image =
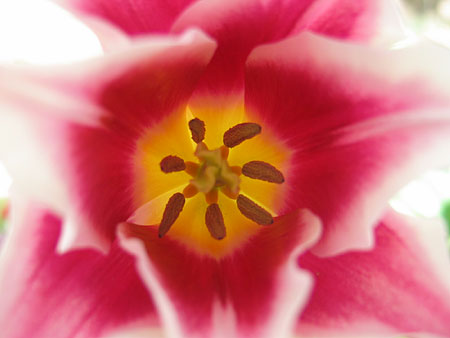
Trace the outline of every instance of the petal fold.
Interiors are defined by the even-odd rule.
[[[0,148],[1,157],[17,184],[16,189],[22,193],[46,203],[64,218],[64,243],[58,247],[63,251],[73,247],[95,246],[105,251],[114,237],[117,224],[126,220],[138,206],[133,205],[134,164],[132,158],[136,142],[145,130],[168,115],[184,110],[196,83],[215,48],[215,44],[201,32],[192,29],[179,37],[147,38],[134,42],[129,48],[71,67],[39,69],[30,68],[1,68],[0,95],[0,134],[4,139]]]
[[[375,247],[371,250],[348,252],[334,257],[320,258],[309,253],[298,258],[300,266],[314,274],[316,281],[313,294],[298,323],[297,332],[301,337],[359,337],[363,336],[378,337],[390,337],[404,335],[410,337],[448,337],[450,333],[450,263],[446,241],[447,236],[444,225],[440,221],[408,218],[389,210],[376,229]]]
[[[276,219],[274,225],[262,229],[249,241],[230,255],[219,260],[206,256],[201,256],[168,237],[158,238],[156,228],[123,223],[120,229],[122,246],[137,257],[138,268],[156,302],[167,331],[171,337],[290,337],[293,322],[307,299],[311,285],[309,276],[296,267],[297,257],[315,242],[320,234],[320,224],[315,216],[307,211],[298,211]]]
[[[15,107],[42,115],[51,113],[72,121],[91,126],[104,126],[108,123],[115,124],[108,117],[112,115],[119,120],[121,125],[136,128],[136,124],[147,125],[154,122],[155,115],[173,112],[180,105],[188,99],[205,67],[209,62],[216,47],[215,43],[203,33],[195,29],[191,29],[180,34],[162,37],[148,37],[135,40],[124,49],[87,61],[75,64],[71,67],[63,66],[37,67],[29,66],[19,67],[0,67],[0,97],[6,111]],[[135,126],[129,126],[134,122]]]
[[[361,42],[392,41],[404,37],[404,30],[402,25],[398,7],[395,1],[389,0],[381,0],[377,1],[365,0],[360,1],[344,0],[317,0],[311,5],[303,16],[299,18],[290,35],[294,35],[305,30],[336,38]]]
[[[450,92],[446,82],[450,75],[448,64],[449,52],[426,41],[402,50],[383,50],[344,43],[307,33],[277,43],[257,48],[248,59],[246,77],[246,111],[257,120],[267,121],[267,125],[295,154],[285,182],[290,191],[286,198],[286,204],[279,214],[301,207],[309,208],[323,220],[324,235],[315,250],[320,255],[335,254],[353,248],[367,248],[373,244],[372,230],[386,207],[388,201],[400,188],[425,171],[449,163],[450,121]]]
[[[345,0],[307,0],[303,1],[293,0],[255,0],[245,1],[233,0],[229,1],[213,0],[196,2],[184,11],[173,25],[172,30],[178,32],[190,27],[198,27],[214,38],[218,43],[218,48],[201,82],[198,95],[235,95],[243,88],[243,78],[245,61],[252,49],[259,45],[278,41],[306,30],[338,38],[349,40],[365,41],[371,39],[380,38],[379,28],[389,26],[393,32],[400,29],[394,24],[387,25],[387,21],[397,23],[395,19],[386,20],[386,13],[393,10],[388,8],[391,1],[383,0],[379,1],[363,0],[359,1]]]
[[[152,328],[160,325],[152,299],[135,270],[134,259],[116,245],[112,246],[111,252],[105,256],[93,250],[78,250],[60,256],[55,251],[61,227],[61,220],[44,207],[14,197],[10,230],[0,258],[0,288],[1,292],[0,323],[3,337],[95,337],[112,334],[118,330],[145,328]]]
[[[53,0],[57,3],[70,10],[81,14],[81,18],[92,17],[100,18],[105,21],[118,27],[127,34],[132,35],[140,35],[150,33],[165,33],[169,31],[172,24],[184,9],[196,0],[179,0],[173,1],[155,0],[149,1],[125,0]]]
[[[80,0],[61,0],[60,3],[70,10],[83,13],[82,18],[97,32],[101,42],[107,49],[111,49],[111,40],[118,40],[117,45],[123,44],[112,29],[104,29],[108,23],[120,28],[129,35],[135,35],[153,33],[179,32],[197,26],[218,41],[219,47],[202,81],[198,91],[200,96],[207,95],[236,95],[242,89],[243,69],[246,58],[252,49],[258,45],[277,41],[305,30],[339,38],[359,41],[376,40],[386,40],[385,35],[402,36],[397,13],[391,0],[382,0],[378,1],[362,0],[357,2],[349,0],[306,0],[302,1],[292,0],[279,1],[275,0],[224,1],[220,0],[202,1],[185,0],[168,3],[158,0],[149,2],[128,0],[123,2],[99,0],[92,1]],[[103,19],[104,25],[99,24]]]

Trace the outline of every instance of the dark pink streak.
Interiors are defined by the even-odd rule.
[[[154,57],[149,56],[148,63],[144,63],[130,69],[124,74],[105,86],[99,94],[98,103],[111,114],[104,119],[105,126],[119,133],[129,133],[136,137],[166,116],[184,107],[195,87],[198,80],[203,73],[207,56],[200,53],[209,53],[206,49],[191,47],[192,51],[187,48],[169,48],[163,53]]]
[[[105,111],[99,128],[67,124],[64,134],[67,141],[63,164],[70,178],[69,184],[78,207],[85,221],[90,222],[89,226],[94,227],[108,242],[114,239],[116,226],[127,219],[137,206],[132,204],[134,194],[133,159],[136,143],[143,134],[165,117],[184,108],[201,74],[213,47],[204,37],[198,37],[191,43],[186,43],[177,48],[170,45],[156,55],[149,54],[148,60],[140,60],[139,64],[131,65],[121,74],[103,84],[99,89],[91,90],[90,95]],[[114,72],[115,70],[102,69],[101,75],[108,79],[108,71]]]
[[[25,225],[14,224],[20,231],[14,230],[2,262],[2,273],[0,280],[3,295],[0,310],[0,324],[2,328],[2,336],[18,338],[37,337],[92,337],[107,334],[116,329],[137,322],[150,326],[159,325],[151,298],[134,269],[134,259],[115,245],[107,256],[91,250],[79,250],[60,255],[55,252],[56,243],[60,234],[60,221],[57,217],[36,208],[28,208]]]
[[[180,32],[189,27],[199,27],[218,42],[218,48],[200,83],[197,93],[200,97],[205,94],[214,95],[222,95],[237,92],[243,89],[243,79],[245,60],[253,48],[260,44],[279,40],[287,36],[294,26],[296,21],[312,2],[311,0],[303,1],[291,0],[282,2],[278,1],[267,1],[263,4],[259,1],[242,1],[236,0],[226,1],[214,0],[212,1],[202,1],[195,4],[185,11],[174,24],[173,31]]]
[[[325,1],[317,0],[305,17],[300,18],[292,32],[291,35],[307,30],[317,33],[341,39],[363,41],[370,39],[374,34],[378,25],[382,23],[380,19],[381,15],[381,6],[383,1],[361,0],[360,1],[346,0]]]
[[[314,335],[314,329],[321,333],[350,332],[354,334],[381,335],[395,335],[418,332],[426,332],[446,337],[450,335],[450,323],[449,283],[445,284],[433,268],[433,262],[421,243],[424,239],[416,237],[406,223],[397,221],[398,224],[381,223],[376,230],[376,243],[373,251],[363,252],[352,252],[329,258],[321,259],[311,254],[306,254],[299,258],[299,264],[302,268],[310,270],[315,276],[316,280],[315,290],[309,303],[300,319],[298,329],[300,334]],[[363,323],[368,323],[365,332],[363,332]],[[447,265],[440,268],[449,268],[447,258]]]
[[[74,10],[102,18],[121,28],[125,32],[130,35],[138,35],[150,33],[165,33],[169,31],[172,24],[183,10],[191,4],[195,0],[172,0],[168,1],[160,0],[154,0],[150,1],[142,0],[58,0],[63,4]]]
[[[398,64],[398,55],[367,51],[355,46],[350,46],[308,35],[304,35],[283,42],[258,49],[249,61],[246,76],[246,110],[253,113],[278,135],[294,153],[291,167],[287,175],[286,182],[291,188],[281,213],[298,208],[308,207],[324,221],[324,235],[317,248],[322,254],[333,254],[349,248],[360,248],[370,246],[371,230],[390,197],[405,184],[426,169],[438,165],[445,159],[444,139],[450,135],[450,122],[446,114],[447,100],[435,94],[430,80],[423,74],[414,74],[413,70],[401,79],[391,80],[388,73],[390,63]],[[361,60],[379,64],[362,67]],[[324,57],[325,52],[331,56]],[[345,60],[346,54],[350,61]]]
[[[129,224],[129,236],[141,238],[144,242],[146,250],[152,263],[157,267],[160,282],[169,295],[181,319],[183,329],[190,334],[197,332],[201,336],[209,336],[208,332],[212,329],[213,306],[216,301],[223,306],[229,306],[236,316],[237,328],[244,336],[257,334],[258,330],[265,326],[273,315],[274,305],[274,299],[279,287],[281,268],[286,262],[295,247],[306,240],[303,227],[308,225],[298,222],[298,213],[293,213],[278,219],[273,226],[265,227],[241,249],[236,250],[234,254],[219,261],[208,257],[201,257],[168,238],[159,239],[154,228]]]
[[[132,156],[134,149],[134,139],[125,137],[111,131],[71,125],[68,129],[69,138],[67,155],[69,158],[71,177],[75,178],[70,183],[72,193],[76,196],[77,206],[83,212],[82,218],[89,221],[88,226],[93,226],[99,233],[103,237],[110,241],[114,241],[116,226],[128,218],[134,210],[132,189],[134,185]]]

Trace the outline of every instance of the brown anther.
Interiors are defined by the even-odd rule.
[[[192,184],[190,184],[186,186],[183,191],[183,194],[185,198],[190,198],[194,196],[198,193],[198,189]]]
[[[273,223],[273,218],[271,214],[267,211],[248,198],[240,194],[239,194],[237,198],[237,204],[238,208],[243,215],[258,224],[263,225],[269,225]]]
[[[177,156],[175,156],[169,155],[161,160],[160,165],[161,171],[165,172],[163,173],[168,173],[181,171],[185,170],[186,166],[184,160]]]
[[[232,148],[238,145],[244,141],[252,138],[261,132],[261,126],[255,123],[241,123],[229,129],[224,133],[223,138],[224,145],[230,148]]]
[[[212,189],[212,190],[205,194],[205,198],[207,203],[210,204],[214,204],[218,202],[218,190],[216,189]]]
[[[238,166],[234,166],[230,167],[230,170],[234,173],[239,176],[242,174],[242,168]]]
[[[215,203],[208,206],[206,211],[205,218],[205,222],[208,229],[212,237],[218,240],[225,238],[226,234],[226,230],[222,213],[217,203]]]
[[[190,132],[191,130],[192,140],[196,143],[198,143],[204,140],[205,136],[205,123],[201,120],[197,118],[193,118],[195,119],[190,120],[188,124],[189,126]]]
[[[181,193],[176,193],[171,196],[165,208],[161,222],[159,226],[158,233],[159,237],[161,238],[166,234],[177,219],[179,215],[183,209],[185,202],[185,196]]]
[[[185,164],[185,172],[194,177],[197,175],[200,166],[199,165],[199,164],[189,161],[186,161]]]
[[[280,184],[284,182],[284,177],[282,173],[276,168],[270,164],[262,161],[252,161],[245,164],[242,168],[242,174],[248,177],[269,182],[274,183]]]

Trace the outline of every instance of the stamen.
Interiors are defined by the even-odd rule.
[[[271,214],[251,200],[243,195],[239,194],[237,198],[237,204],[238,208],[243,215],[248,218],[260,225],[269,225],[273,223],[273,219]]]
[[[237,166],[233,166],[229,168],[231,169],[230,170],[238,176],[240,176],[242,174],[242,170],[241,167]]]
[[[199,164],[190,161],[186,161],[185,164],[185,172],[194,177],[196,176],[200,167]]]
[[[198,143],[203,141],[205,137],[205,123],[201,120],[197,118],[193,118],[195,119],[190,120],[188,124],[189,126],[190,132],[191,130],[192,140],[196,143]]]
[[[261,126],[255,123],[241,123],[229,129],[224,133],[223,138],[224,145],[230,148],[232,148],[238,145],[244,141],[252,138],[261,132]]]
[[[222,159],[226,160],[228,158],[229,152],[229,148],[225,146],[221,146],[223,147],[220,147],[220,150]]]
[[[217,203],[209,205],[206,211],[205,218],[205,222],[208,229],[212,237],[218,240],[223,239],[226,235],[226,230],[222,213]]]
[[[186,168],[184,160],[177,156],[175,156],[169,155],[161,160],[160,165],[161,171],[165,172],[163,173],[168,173],[182,171]]]
[[[284,182],[284,177],[282,173],[276,168],[268,163],[261,161],[252,161],[245,164],[242,168],[242,174],[248,177],[269,182],[274,183],[280,184]]]
[[[262,161],[250,161],[242,167],[229,165],[228,160],[230,149],[259,134],[262,129],[258,123],[240,123],[227,130],[223,136],[223,146],[210,150],[204,142],[206,130],[204,121],[194,118],[188,122],[193,142],[197,143],[194,153],[199,162],[185,161],[181,158],[173,155],[167,156],[160,161],[160,169],[165,173],[184,171],[192,177],[189,184],[185,186],[182,193],[176,193],[171,196],[166,205],[158,230],[158,234],[161,239],[170,229],[179,217],[184,207],[187,198],[191,198],[200,192],[204,193],[206,201],[208,205],[205,214],[205,223],[209,232],[213,238],[219,240],[226,237],[226,230],[223,215],[218,203],[219,198],[218,194],[219,190],[229,198],[235,200],[240,213],[247,218],[260,225],[268,225],[274,222],[272,214],[244,195],[240,194],[240,178],[242,174],[251,178],[279,184],[284,182],[284,177],[281,171],[270,164]]]
[[[158,233],[159,237],[161,238],[166,234],[177,219],[179,215],[183,209],[185,202],[185,198],[183,194],[179,193],[175,193],[171,197],[166,205],[161,222],[159,226]]]
[[[202,152],[207,151],[209,150],[207,146],[204,142],[199,142],[197,145],[196,149],[194,153],[194,155],[198,156],[198,154]]]
[[[214,204],[218,202],[218,190],[216,189],[214,189],[205,194],[206,202],[209,204]]]
[[[190,198],[194,196],[198,193],[198,189],[192,184],[188,184],[183,191],[183,194],[185,198]]]

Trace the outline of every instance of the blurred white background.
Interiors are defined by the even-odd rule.
[[[43,0],[0,0],[0,63],[27,63],[45,65],[60,63],[68,63],[101,54],[101,47],[94,34],[70,14],[49,1]],[[8,197],[8,190],[12,182],[4,166],[0,162],[0,198]]]

